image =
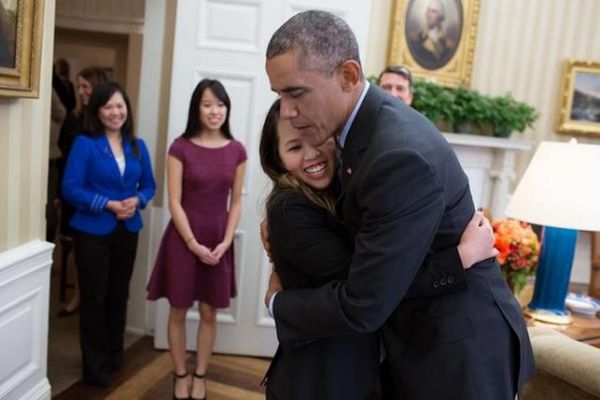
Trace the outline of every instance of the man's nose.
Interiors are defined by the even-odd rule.
[[[296,108],[293,102],[290,101],[283,98],[281,98],[280,103],[280,118],[283,119],[289,119],[294,118],[298,116],[298,113]]]

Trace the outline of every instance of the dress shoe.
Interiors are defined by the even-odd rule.
[[[175,396],[175,389],[176,381],[179,379],[187,379],[189,375],[187,372],[183,374],[178,374],[175,372],[173,372],[173,400],[187,400],[191,397],[183,397],[183,398]]]
[[[207,400],[206,391],[206,383],[205,381],[206,373],[202,374],[198,374],[197,372],[194,372],[192,381],[194,382],[194,380],[199,380],[203,382],[205,389],[205,395],[201,398],[196,398],[190,395],[189,399],[192,400]],[[193,382],[192,384],[192,390],[193,388]]]
[[[110,373],[115,373],[121,370],[123,366],[123,354],[124,353],[120,352],[118,353],[110,354],[108,364]]]
[[[106,377],[94,377],[84,376],[83,378],[83,382],[89,385],[97,386],[99,387],[106,388],[110,386],[110,380]]]

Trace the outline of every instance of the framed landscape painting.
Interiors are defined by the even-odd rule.
[[[479,0],[395,0],[393,5],[388,56],[388,65],[403,65],[410,69],[414,76],[433,80],[442,85],[452,87],[470,85],[479,10]]]
[[[38,93],[41,50],[43,0],[0,0],[0,96],[17,97],[37,97]]]
[[[557,132],[565,134],[570,134],[600,136],[600,61],[567,60],[564,65],[557,125]]]

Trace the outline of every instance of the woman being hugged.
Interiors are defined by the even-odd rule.
[[[234,270],[233,240],[241,211],[241,193],[247,156],[243,145],[234,139],[229,129],[230,100],[222,84],[218,80],[203,79],[196,87],[191,97],[186,128],[183,134],[173,142],[169,149],[167,169],[169,208],[172,218],[164,234],[150,281],[148,285],[148,300],[155,300],[165,296],[170,304],[168,335],[170,351],[174,366],[174,399],[203,399],[206,395],[205,376],[216,333],[216,314],[218,308],[227,308],[236,293]],[[190,384],[185,362],[186,357],[185,322],[187,311],[194,302],[198,300],[201,320],[197,335],[197,354],[195,370]]]
[[[266,203],[270,255],[275,266],[274,279],[279,279],[283,290],[314,288],[346,279],[354,249],[352,234],[337,215],[335,205],[335,189],[336,163],[334,138],[330,138],[318,147],[311,145],[306,135],[293,127],[289,120],[279,119],[280,103],[278,99],[271,107],[264,122],[259,149],[262,169],[272,181],[273,186]],[[325,399],[330,400],[378,398],[377,383],[380,365],[378,332],[341,337],[326,338],[288,346],[279,345],[265,378],[267,399]],[[467,268],[475,261],[488,258],[493,237],[489,224],[481,227],[482,214],[475,214],[461,238],[461,245],[468,248],[473,260],[462,260]],[[435,254],[425,262],[436,263]]]
[[[123,341],[129,285],[136,253],[138,234],[143,225],[139,210],[144,208],[155,193],[155,184],[149,154],[143,141],[134,137],[133,120],[129,100],[124,90],[116,83],[110,82],[96,86],[90,96],[84,119],[84,134],[77,137],[69,154],[62,183],[63,197],[76,208],[70,223],[73,233],[75,253],[80,291],[80,339],[83,362],[83,379],[86,383],[102,386],[109,386],[109,373],[120,369],[123,361]]]

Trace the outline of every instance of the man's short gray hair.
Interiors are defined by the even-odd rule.
[[[344,20],[329,12],[317,10],[308,10],[295,15],[285,22],[272,36],[267,48],[267,60],[292,50],[301,52],[298,61],[298,68],[306,70],[315,70],[330,76],[344,61],[353,60],[360,64],[358,45],[353,32]]]

